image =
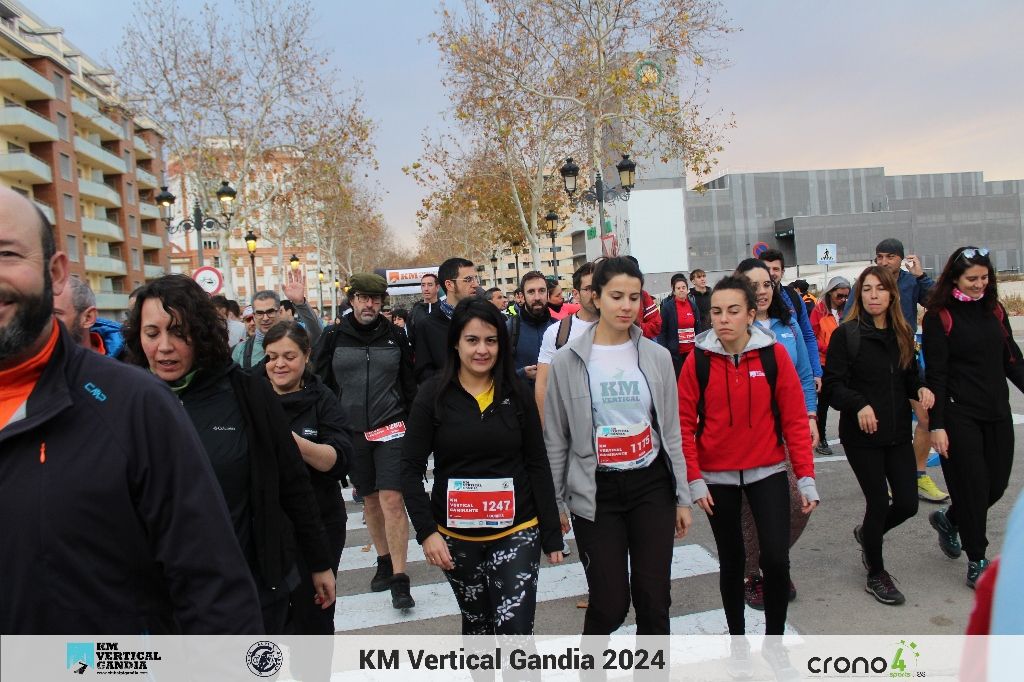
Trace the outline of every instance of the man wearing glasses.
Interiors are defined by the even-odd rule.
[[[248,372],[255,366],[261,366],[265,355],[263,347],[263,338],[273,325],[281,320],[281,300],[275,292],[268,290],[256,292],[252,307],[255,324],[255,334],[242,343],[235,346],[232,352],[232,360]],[[306,302],[305,293],[306,288],[305,275],[300,271],[289,271],[283,290],[288,300],[294,305],[295,314],[310,335],[311,344],[315,345],[320,335],[322,327],[316,315]]]
[[[351,314],[343,316],[340,323],[325,332],[314,361],[315,372],[338,397],[349,418],[348,424],[353,433],[354,454],[351,471],[352,483],[363,497],[366,525],[377,553],[377,571],[371,582],[371,590],[377,592],[390,589],[393,608],[408,609],[416,605],[410,593],[410,581],[405,571],[409,537],[408,522],[401,490],[401,454],[405,430],[405,420],[416,391],[411,353],[403,332],[381,313],[388,290],[385,278],[373,273],[359,273],[349,277]]]
[[[421,384],[442,368],[447,356],[447,342],[448,330],[454,308],[461,300],[474,296],[478,285],[477,274],[473,263],[466,259],[457,257],[446,260],[439,266],[437,278],[446,296],[429,314],[417,320],[415,327],[415,374],[417,383]]]

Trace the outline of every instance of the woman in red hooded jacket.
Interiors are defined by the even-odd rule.
[[[757,309],[755,295],[747,278],[726,276],[713,289],[710,311],[712,328],[697,337],[696,346],[681,371],[678,385],[681,433],[692,499],[707,513],[717,545],[720,564],[720,588],[730,635],[744,635],[744,573],[745,553],[740,520],[742,495],[746,494],[757,526],[764,580],[766,635],[783,635],[788,604],[790,504],[785,458],[788,450],[802,500],[802,512],[811,513],[818,501],[804,399],[799,377],[785,348],[775,343],[774,336],[753,325]],[[707,362],[707,384],[701,392],[698,365]],[[782,655],[774,658],[766,651],[769,664],[789,665]],[[775,373],[774,399],[769,374]]]

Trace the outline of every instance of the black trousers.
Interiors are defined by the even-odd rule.
[[[985,558],[988,541],[986,534],[988,509],[1002,497],[1007,487],[1011,472],[1014,448],[1013,422],[1011,418],[998,421],[979,421],[946,408],[946,431],[949,439],[948,458],[941,458],[941,464],[952,502],[946,514],[948,520],[958,527],[963,548],[970,562]]]
[[[884,534],[915,515],[918,509],[917,478],[917,465],[912,441],[902,444],[878,448],[844,445],[847,458],[865,497],[866,506],[862,524],[862,538],[870,575],[876,575],[884,569],[882,547]],[[886,484],[892,492],[892,498],[890,502]]]
[[[541,548],[538,527],[534,526],[493,541],[469,541],[443,535],[452,557],[454,568],[445,572],[462,612],[462,635],[533,635]]]
[[[334,620],[337,603],[324,610],[314,602],[315,591],[312,582],[312,574],[300,556],[298,562],[301,582],[290,594],[289,629],[291,633],[303,635],[331,635],[335,633]],[[331,520],[324,519],[324,524],[334,561],[332,570],[336,576],[346,537],[346,517],[342,515]]]
[[[627,616],[631,600],[636,611],[637,635],[668,635],[672,560],[676,506],[672,478],[662,455],[644,469],[614,472],[597,472],[596,516],[593,522],[573,514],[573,523],[578,547],[588,582],[589,602],[584,621],[583,635],[607,635],[619,628]]]
[[[764,598],[767,635],[782,635],[787,614],[790,576],[789,565],[790,511],[789,488],[786,471],[781,471],[757,482],[740,486],[713,484],[708,486],[714,502],[709,520],[716,541],[720,565],[720,590],[730,635],[745,634],[744,602],[745,552],[741,519],[742,499],[745,492],[755,522],[760,548],[760,566],[764,579]]]
[[[827,418],[829,407],[826,395],[822,393],[818,395],[817,414],[817,425],[820,443],[823,445],[827,445],[826,429],[827,425]]]

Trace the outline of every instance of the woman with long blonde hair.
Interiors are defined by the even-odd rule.
[[[933,404],[934,396],[923,384],[917,370],[913,332],[901,312],[899,290],[894,276],[882,266],[871,266],[863,271],[852,288],[852,300],[846,321],[832,334],[826,357],[823,392],[829,397],[830,405],[840,412],[839,434],[849,463],[865,496],[866,506],[862,524],[852,530],[862,552],[862,562],[867,572],[866,591],[882,604],[897,605],[906,600],[883,565],[882,548],[883,535],[916,514],[918,505],[916,483],[916,463],[912,439],[910,398],[918,399],[927,409]],[[891,501],[886,487],[892,490]]]

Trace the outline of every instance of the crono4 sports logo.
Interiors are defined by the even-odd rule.
[[[874,673],[889,678],[925,677],[925,672],[916,670],[920,654],[917,643],[909,640],[899,640],[891,657],[879,656],[870,657],[864,656],[849,657],[845,656],[823,658],[816,656],[809,659],[806,666],[810,673],[829,677],[851,675],[862,676]]]

